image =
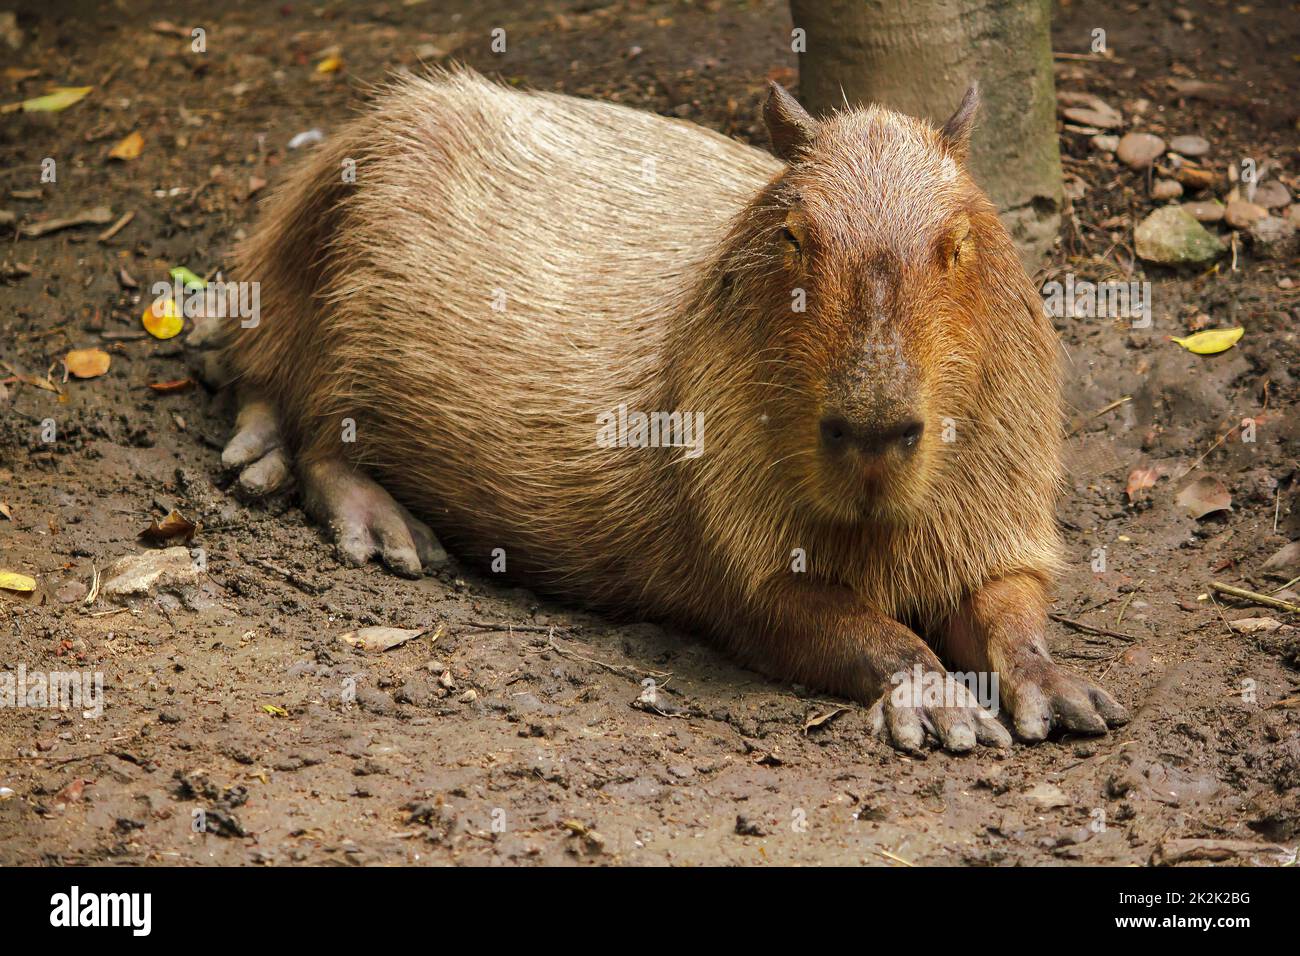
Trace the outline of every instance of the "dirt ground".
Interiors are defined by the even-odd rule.
[[[776,0],[692,3],[583,0],[444,2],[51,2],[18,4],[21,49],[1,49],[0,102],[24,100],[54,84],[95,88],[67,111],[0,116],[0,206],[24,225],[102,205],[135,218],[106,241],[98,224],[27,239],[0,225],[0,568],[36,578],[32,595],[0,590],[0,669],[102,671],[106,707],[97,720],[46,708],[0,711],[0,864],[248,864],[537,863],[710,864],[1288,864],[1300,839],[1300,647],[1295,614],[1206,596],[1210,580],[1272,592],[1300,573],[1300,560],[1261,566],[1300,532],[1297,509],[1297,262],[1257,261],[1241,242],[1213,268],[1180,273],[1134,262],[1133,226],[1153,208],[1148,178],[1096,152],[1085,135],[1061,132],[1066,171],[1084,184],[1047,273],[1152,282],[1153,328],[1093,318],[1058,322],[1070,357],[1070,486],[1060,508],[1071,562],[1054,612],[1112,635],[1053,621],[1049,644],[1065,664],[1102,681],[1131,709],[1132,723],[1105,738],[1059,738],[1006,753],[905,757],[867,734],[864,709],[759,678],[689,635],[608,621],[454,570],[414,582],[341,564],[290,495],[260,505],[239,501],[218,457],[232,420],[227,401],[200,388],[161,394],[148,385],[192,376],[183,337],[155,341],[139,327],[149,287],[177,264],[211,276],[252,222],[261,181],[276,182],[296,133],[335,130],[387,72],[453,57],[510,82],[627,102],[763,143],[756,107],[765,80],[797,81],[787,8]],[[1300,23],[1291,5],[1185,2],[1190,29],[1170,5],[1073,2],[1056,9],[1054,49],[1085,54],[1093,27],[1105,27],[1112,58],[1058,57],[1058,89],[1095,92],[1149,133],[1204,135],[1215,171],[1255,156],[1296,193]],[[145,547],[138,533],[174,507],[196,522],[209,570],[201,587],[119,605],[84,601],[97,571]],[[1233,508],[1194,520],[1175,502],[1177,491],[1204,475],[1224,482]],[[338,638],[364,624],[431,629],[383,655],[354,651]],[[1209,357],[1167,341],[1200,325],[1245,327],[1237,347]],[[111,353],[107,375],[62,383],[62,355],[89,346]],[[106,153],[133,130],[144,136],[138,159],[109,161]],[[633,707],[646,676],[662,685],[662,712]],[[1163,477],[1130,502],[1129,474],[1149,467]],[[1240,634],[1228,622],[1262,616],[1285,626]],[[190,24],[206,29],[206,53],[191,52]],[[507,29],[507,53],[489,51],[492,28]],[[1244,416],[1258,422],[1254,443],[1234,429]],[[57,182],[40,182],[44,158],[57,160]],[[320,73],[316,65],[336,53],[343,67]],[[1207,81],[1191,95],[1170,80]]]

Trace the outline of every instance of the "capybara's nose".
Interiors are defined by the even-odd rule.
[[[823,447],[828,451],[837,454],[853,448],[868,456],[877,456],[894,449],[906,454],[914,450],[919,443],[924,430],[924,423],[917,419],[909,418],[892,423],[870,422],[856,423],[839,414],[828,414],[821,419],[820,428]]]

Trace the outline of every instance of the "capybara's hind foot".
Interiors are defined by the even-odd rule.
[[[357,567],[377,556],[393,571],[404,576],[419,577],[423,569],[431,570],[446,563],[447,555],[430,529],[417,519],[374,480],[341,460],[327,460],[303,465],[300,475],[307,512],[331,530],[340,559]]]
[[[264,398],[241,394],[242,403],[237,416],[235,433],[222,452],[222,464],[226,469],[240,469],[239,485],[246,492],[255,496],[266,495],[285,487],[291,474],[289,458],[283,449],[278,417],[274,406]]]

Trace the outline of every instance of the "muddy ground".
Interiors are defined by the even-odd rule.
[[[95,88],[65,112],[0,116],[0,206],[24,225],[102,205],[135,218],[106,241],[98,224],[27,239],[0,225],[0,568],[36,578],[32,595],[0,590],[0,663],[6,671],[102,671],[106,704],[98,720],[48,709],[0,710],[1,863],[246,863],[1006,864],[1287,863],[1300,840],[1300,680],[1296,628],[1237,634],[1228,622],[1251,617],[1298,623],[1284,611],[1205,597],[1211,580],[1272,592],[1300,573],[1296,561],[1263,571],[1263,562],[1300,533],[1297,510],[1297,262],[1256,260],[1242,242],[1214,268],[1178,273],[1133,261],[1132,227],[1153,208],[1148,177],[1095,152],[1086,136],[1062,130],[1066,170],[1085,184],[1047,271],[1153,282],[1153,328],[1094,318],[1059,322],[1070,357],[1070,484],[1061,508],[1071,562],[1054,612],[1112,635],[1053,621],[1049,644],[1067,665],[1103,681],[1134,713],[1130,725],[1102,739],[1059,738],[1004,754],[903,756],[868,735],[862,708],[757,677],[688,635],[605,621],[455,569],[417,582],[341,565],[291,495],[262,505],[240,502],[218,462],[231,411],[202,387],[157,394],[148,386],[192,375],[182,337],[160,342],[141,333],[142,295],[177,264],[211,276],[252,221],[260,181],[276,182],[295,133],[335,130],[387,72],[453,57],[511,82],[628,102],[762,143],[756,108],[764,80],[797,81],[781,2],[633,2],[451,3],[201,3],[19,3],[20,49],[1,48],[3,102],[39,95],[51,84]],[[1206,136],[1222,194],[1229,164],[1256,156],[1296,193],[1300,23],[1289,4],[1185,3],[1190,29],[1168,4],[1075,3],[1057,8],[1054,49],[1082,55],[1096,26],[1106,27],[1112,58],[1058,57],[1058,88],[1098,93],[1140,130]],[[128,608],[85,597],[97,570],[142,549],[138,532],[174,507],[196,522],[209,570],[200,589],[153,595]],[[383,655],[360,654],[339,641],[340,633],[380,623],[431,632]],[[1246,328],[1239,345],[1217,356],[1194,356],[1166,339],[1204,324]],[[1200,476],[1222,480],[1233,508],[1193,520],[1174,497]],[[62,383],[62,355],[89,346],[113,356],[107,375]],[[646,676],[666,685],[664,714],[633,707]],[[144,137],[138,159],[109,162],[107,151],[134,130]],[[1151,467],[1162,477],[1134,502],[1125,493],[1131,472]],[[1190,98],[1169,85],[1175,78],[1212,83]],[[490,53],[490,30],[507,28],[508,53]],[[206,29],[206,53],[191,51],[190,24]],[[1254,443],[1232,430],[1248,415],[1258,421]],[[57,183],[40,182],[43,159],[57,160]],[[316,65],[336,52],[342,69],[319,73]]]

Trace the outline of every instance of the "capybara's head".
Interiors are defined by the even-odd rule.
[[[967,173],[965,162],[978,95],[973,87],[943,129],[881,108],[847,109],[816,121],[780,86],[773,84],[763,112],[775,150],[788,165],[752,210],[750,242],[760,246],[766,299],[757,346],[775,362],[780,390],[764,403],[783,419],[771,430],[783,447],[776,450],[813,507],[832,521],[904,520],[924,502],[935,476],[962,452],[958,439],[965,420],[976,414],[970,405],[996,332],[997,301],[1026,280],[1009,239],[989,201]]]

